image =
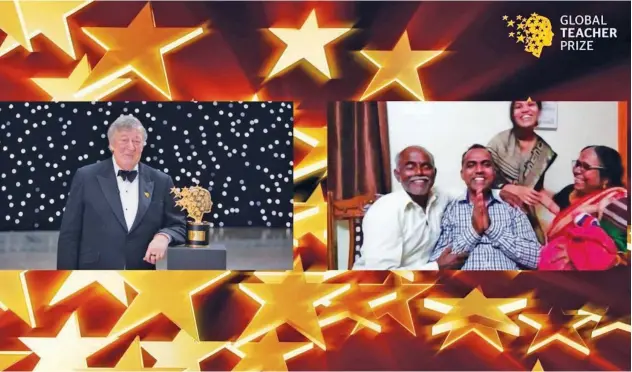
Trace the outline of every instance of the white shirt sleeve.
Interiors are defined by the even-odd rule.
[[[402,229],[400,225],[400,217],[393,208],[398,207],[394,204],[390,203],[376,203],[369,210],[363,219],[362,225],[363,237],[364,241],[361,250],[361,259],[354,264],[353,269],[358,270],[383,270],[406,269],[402,267],[403,249],[403,242]]]

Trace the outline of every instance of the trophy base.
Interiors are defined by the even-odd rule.
[[[187,235],[186,246],[193,248],[204,248],[209,246],[210,240],[210,223],[205,221],[200,223],[189,221],[187,221]]]
[[[212,244],[206,247],[195,249],[191,249],[191,247],[186,245],[171,247],[168,248],[166,263],[166,270],[227,270],[227,251],[225,246],[221,244]]]

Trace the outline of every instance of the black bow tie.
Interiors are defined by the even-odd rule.
[[[117,175],[119,176],[125,181],[133,182],[136,177],[138,172],[136,170],[128,171],[123,170],[119,170]]]

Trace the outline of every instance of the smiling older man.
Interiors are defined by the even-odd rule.
[[[112,153],[112,158],[80,168],[74,176],[62,221],[58,243],[57,266],[59,270],[89,269],[94,270],[153,270],[157,261],[163,258],[169,244],[175,245],[184,243],[186,228],[185,215],[176,208],[170,192],[174,185],[170,176],[139,162],[147,139],[147,132],[138,119],[131,115],[122,115],[112,123],[108,131],[109,147]]]

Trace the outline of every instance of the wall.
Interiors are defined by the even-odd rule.
[[[434,154],[438,172],[436,185],[453,193],[458,193],[464,190],[464,184],[460,177],[460,159],[463,151],[472,144],[477,142],[484,145],[497,133],[510,127],[509,114],[509,102],[389,102],[387,106],[388,113],[391,156],[392,161],[397,152],[410,145],[422,145]],[[547,174],[544,187],[555,192],[573,181],[571,161],[577,158],[580,150],[588,144],[598,144],[618,148],[618,102],[558,102],[558,129],[554,131],[539,130],[538,134],[544,138],[559,155]],[[339,223],[337,229],[339,269],[345,269],[348,256],[348,229],[345,224]],[[393,178],[393,189],[400,189],[401,185]]]
[[[464,189],[464,184],[460,177],[460,161],[462,153],[473,143],[486,144],[497,133],[510,127],[509,114],[509,102],[388,102],[388,112],[391,159],[400,150],[410,145],[422,145],[434,154],[438,173],[435,185],[445,189],[458,190]],[[578,157],[580,150],[590,144],[605,145],[618,149],[618,127],[617,102],[558,102],[558,130],[539,130],[538,134],[547,141],[559,155],[547,173],[544,188],[556,192],[573,181],[571,162]],[[393,178],[394,190],[402,188],[400,184]]]

